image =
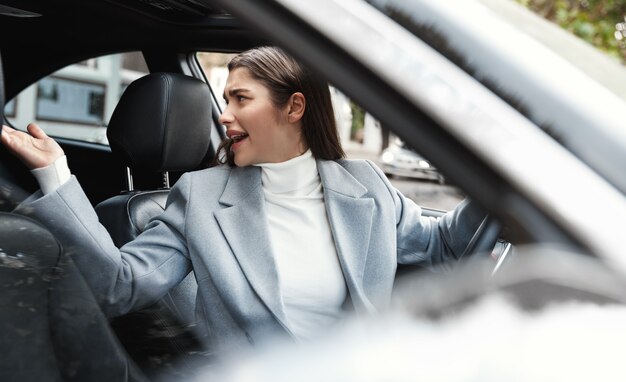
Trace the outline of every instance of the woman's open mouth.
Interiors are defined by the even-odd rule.
[[[249,135],[243,131],[236,130],[232,129],[226,131],[226,133],[227,137],[235,142],[237,142],[244,139]]]
[[[248,137],[248,133],[238,132],[235,132],[228,134],[229,138],[232,142],[231,146],[230,144],[230,149],[233,150],[237,148],[241,143],[244,140]]]
[[[248,137],[248,134],[244,133],[236,135],[234,135],[230,137],[232,139],[234,143],[236,143],[243,140]]]
[[[234,160],[235,154],[235,150],[248,136],[248,134],[242,131],[232,129],[226,131],[227,138],[224,140],[220,146],[220,148],[223,148],[225,156],[225,160],[230,166],[235,167],[236,165]]]

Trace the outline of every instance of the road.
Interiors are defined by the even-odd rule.
[[[431,181],[400,177],[392,177],[390,181],[402,194],[411,199],[421,206],[444,210],[450,210],[464,198],[464,194],[456,187]],[[378,155],[374,152],[363,149],[357,146],[346,147],[346,153],[348,158],[357,159],[369,159],[378,164]]]
[[[433,208],[443,210],[449,210],[454,208],[464,197],[461,191],[457,188],[450,185],[441,185],[435,182],[404,178],[400,179],[395,177],[389,180],[402,194],[416,202],[420,206]]]

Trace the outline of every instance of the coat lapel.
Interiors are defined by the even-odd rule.
[[[245,276],[254,290],[267,307],[285,327],[285,316],[279,286],[277,270],[270,243],[261,181],[260,168],[251,166],[242,168],[233,168],[223,193],[220,199],[220,203],[227,207],[216,212],[215,217]]]
[[[353,303],[356,309],[372,311],[374,307],[364,294],[363,287],[364,272],[369,246],[374,208],[373,198],[363,197],[367,192],[366,188],[359,182],[344,168],[336,162],[319,160],[317,164],[324,191],[324,196],[327,214],[341,266]]]
[[[242,168],[233,168],[223,193],[219,201],[225,208],[215,212],[215,217],[245,276],[256,293],[276,318],[286,327],[286,319],[280,292],[277,269],[269,238],[262,186],[260,168],[251,166]],[[325,206],[340,263],[353,304],[357,310],[372,311],[373,306],[363,291],[363,280],[370,239],[374,208],[373,198],[363,197],[367,192],[366,188],[339,164],[333,161],[318,160],[317,164],[324,191]]]

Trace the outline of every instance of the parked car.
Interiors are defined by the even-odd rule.
[[[438,181],[440,184],[445,182],[443,175],[439,173],[435,166],[422,156],[417,153],[412,149],[406,147],[402,141],[398,141],[386,148],[381,152],[380,159],[380,166],[384,173],[389,177],[399,176],[404,177]]]
[[[491,253],[495,242],[498,247],[496,259],[484,257],[490,269],[465,279],[461,271],[445,283],[413,288],[402,300],[415,317],[445,317],[459,305],[471,306],[484,294],[522,284],[528,307],[539,309],[562,299],[584,300],[595,306],[624,306],[626,259],[622,251],[626,202],[626,68],[510,1],[362,0],[166,0],[152,1],[0,0],[0,45],[6,100],[13,101],[5,119],[10,124],[29,112],[44,123],[66,152],[70,166],[94,206],[142,191],[160,193],[176,182],[183,172],[205,168],[225,133],[219,122],[218,81],[201,68],[200,53],[233,53],[262,44],[278,44],[324,77],[380,121],[489,213],[467,252],[478,256]],[[108,322],[78,274],[54,237],[35,222],[21,220],[9,212],[37,188],[31,173],[2,147],[0,153],[0,223],[0,277],[6,290],[1,296],[2,348],[1,373],[6,380],[53,380],[190,379],[188,372],[205,365],[189,359],[207,349],[198,349],[188,325],[160,327],[150,317],[161,317],[163,305],[130,321]],[[210,132],[198,165],[164,171],[155,160],[135,166],[95,135],[91,122],[98,119],[105,127],[125,86],[145,73],[174,73],[200,79],[213,92],[205,102]],[[472,341],[468,351],[485,357],[472,365],[489,374],[517,361],[509,347],[499,347],[496,352],[509,362],[495,366],[479,351],[482,337],[442,336],[451,347],[434,350],[439,361],[455,356],[453,341]],[[109,73],[98,57],[130,52],[144,61],[130,73]],[[577,345],[591,362],[616,354],[613,347]],[[153,354],[155,339],[182,339],[165,353]],[[137,116],[139,122],[158,114],[163,108],[154,102],[152,110]],[[28,106],[18,96],[34,92],[37,104]],[[589,339],[598,327],[587,327],[589,337],[577,332],[565,338]],[[567,353],[549,353],[550,362],[567,360]],[[527,369],[541,374],[541,364],[519,362]],[[413,269],[404,275],[411,280],[421,279],[423,273]],[[526,263],[522,254],[531,252],[542,261]],[[390,380],[397,376],[384,362],[380,367]],[[57,132],[88,129],[68,139]],[[73,70],[69,80],[65,68],[77,63],[85,70]],[[71,89],[72,102],[61,99],[64,89]],[[189,126],[180,123],[178,137],[185,137]],[[275,363],[274,373],[295,364]],[[584,363],[569,363],[570,374]],[[384,360],[404,356],[391,351]],[[406,337],[415,346],[421,345],[417,337]],[[158,135],[147,127],[144,138]],[[552,286],[549,293],[535,285]],[[307,357],[308,366],[315,363],[316,357]],[[569,317],[585,313],[574,309]],[[492,284],[494,270],[500,281]],[[172,295],[171,302],[186,298]]]

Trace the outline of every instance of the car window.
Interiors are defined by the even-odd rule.
[[[621,167],[613,164],[625,162],[623,146],[626,141],[623,112],[626,98],[626,67],[609,55],[513,1],[479,0],[466,5],[461,9],[452,2],[377,0],[366,0],[444,57],[514,109],[529,122],[538,127],[558,144],[573,154],[623,193],[626,189],[626,181]],[[437,97],[443,99],[442,110],[449,104],[459,104],[454,95],[459,85],[446,88],[447,93]],[[466,105],[475,105],[488,114],[492,114],[484,101],[476,102],[477,96],[472,95]],[[623,28],[623,18],[619,16],[609,28]],[[431,89],[421,88],[433,95],[436,87]],[[459,124],[461,134],[469,130]]]
[[[445,211],[453,209],[465,196],[461,190],[448,182],[444,175],[424,157],[409,147],[371,114],[331,84],[330,88],[337,126],[342,144],[348,158],[355,159],[368,159],[378,165],[394,186],[422,207]],[[226,107],[222,96],[228,73],[227,64],[234,54],[207,52],[198,52],[197,57],[221,109]]]
[[[12,125],[22,130],[31,122],[35,122],[51,136],[107,145],[106,128],[112,113],[123,91],[130,82],[149,73],[141,52],[127,53],[101,56],[70,65],[57,71],[25,89],[6,105],[5,114]]]
[[[210,84],[219,107],[223,110],[225,107],[225,102],[222,95],[228,74],[227,63],[236,55],[231,53],[205,52],[198,52],[196,56],[207,79]]]

